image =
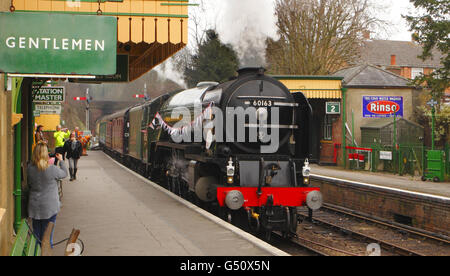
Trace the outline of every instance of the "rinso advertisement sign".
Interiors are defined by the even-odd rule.
[[[403,97],[399,96],[363,96],[362,108],[363,112],[363,118],[382,118],[389,117],[395,116],[399,117],[403,117]]]
[[[0,12],[0,72],[31,74],[59,74],[94,75],[112,75],[116,73],[117,33],[117,17],[49,13],[15,12]]]

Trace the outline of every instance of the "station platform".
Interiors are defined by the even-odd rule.
[[[70,182],[66,179],[63,184],[62,208],[56,220],[54,243],[69,237],[73,228],[80,229],[81,233],[79,237],[83,240],[85,247],[83,256],[236,256],[282,256],[286,253],[214,216],[122,166],[100,151],[90,151],[88,156],[80,158],[79,167],[76,181]],[[53,256],[64,256],[64,245],[58,245],[53,251]]]
[[[322,166],[315,164],[311,164],[311,174],[314,175],[331,177],[346,180],[365,183],[385,187],[393,188],[408,191],[439,196],[450,198],[450,182],[441,182],[421,181],[419,177],[413,177],[409,175],[405,176],[401,176],[388,173],[350,170],[344,170],[343,168],[334,166]]]

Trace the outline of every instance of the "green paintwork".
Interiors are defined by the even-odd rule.
[[[425,178],[433,180],[436,176],[439,180],[440,181],[444,181],[445,164],[444,159],[444,151],[438,150],[429,150],[426,154],[427,156],[426,161],[426,165]]]
[[[18,98],[20,93],[20,89],[23,79],[24,78],[12,78],[12,112],[17,113],[21,113],[17,111],[17,106]]]
[[[18,231],[19,225],[22,218],[22,210],[21,212],[22,202],[21,200],[22,196],[22,173],[21,169],[22,159],[22,124],[20,121],[14,128],[15,139],[14,150],[14,184],[15,188],[13,193],[15,201],[15,216],[14,227],[16,231]],[[21,86],[18,86],[17,99],[15,112],[19,114],[22,113],[22,99]]]
[[[20,226],[17,232],[16,238],[11,251],[10,256],[41,256],[41,248],[36,238],[32,235],[30,230],[27,224],[25,219],[20,221]]]
[[[16,12],[12,13],[0,13],[0,61],[0,72],[17,73],[66,74],[112,75],[116,73],[117,31],[117,18],[105,16],[93,16],[47,13],[25,13]]]

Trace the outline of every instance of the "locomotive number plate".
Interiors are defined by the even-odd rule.
[[[267,100],[253,100],[252,103],[253,106],[258,107],[269,107],[273,106],[273,101]]]

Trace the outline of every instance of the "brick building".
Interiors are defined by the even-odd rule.
[[[361,50],[360,59],[356,64],[366,63],[374,65],[408,79],[413,79],[421,74],[428,75],[438,68],[442,68],[441,59],[443,55],[439,50],[435,49],[432,52],[432,57],[424,61],[417,56],[421,55],[423,50],[421,45],[415,42],[411,41],[374,40],[367,39],[367,35]],[[444,101],[449,102],[450,104],[450,87],[445,92]]]

